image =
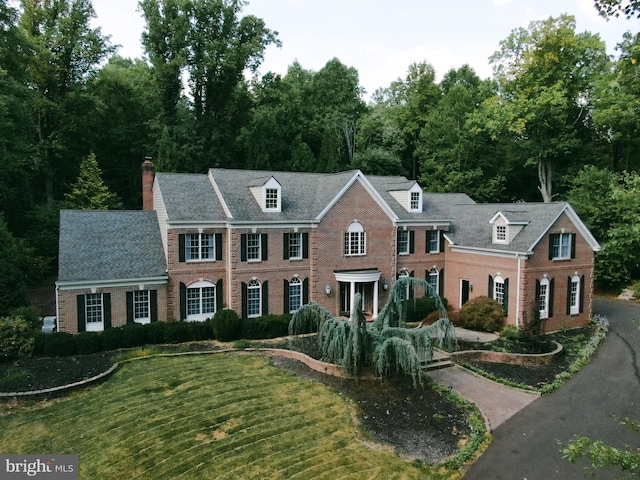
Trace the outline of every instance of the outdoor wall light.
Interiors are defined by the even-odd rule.
[[[330,284],[328,282],[325,287],[325,291],[327,295],[327,296],[331,294],[332,289]]]
[[[384,290],[387,290],[389,286],[388,280],[385,278],[384,277],[382,284]]]
[[[469,284],[469,290],[470,292],[473,291],[473,285],[471,284]]]

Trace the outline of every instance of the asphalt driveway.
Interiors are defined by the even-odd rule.
[[[610,329],[606,339],[590,363],[562,387],[552,394],[541,397],[530,404],[493,431],[493,442],[481,457],[464,475],[464,480],[543,480],[558,479],[569,480],[591,478],[583,471],[588,462],[573,464],[562,458],[561,444],[566,444],[576,435],[582,435],[620,447],[627,445],[637,448],[640,443],[640,436],[617,423],[616,417],[628,417],[640,421],[640,305],[621,301],[597,298],[594,304],[594,313],[608,316]],[[617,467],[597,471],[597,479],[615,479],[622,475]]]

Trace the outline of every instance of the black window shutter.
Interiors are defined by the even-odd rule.
[[[509,297],[509,280],[508,278],[504,280],[504,293],[503,308],[505,317],[508,317],[508,307],[509,301],[508,303]]]
[[[128,324],[134,323],[133,312],[133,299],[134,293],[133,291],[129,291],[127,292],[126,293],[126,319]]]
[[[150,306],[150,321],[153,322],[157,322],[158,320],[158,309],[157,294],[157,290],[150,290],[149,292]]]
[[[181,281],[179,285],[180,293],[179,291],[180,305],[179,303],[180,320],[185,320],[187,316],[187,289],[186,285]]]
[[[104,330],[111,328],[112,324],[111,305],[111,293],[103,293],[103,303],[104,325]]]
[[[440,253],[443,253],[445,251],[444,232],[445,231],[441,230],[439,232],[439,249]]]
[[[548,316],[549,318],[553,316],[554,291],[554,279],[552,278],[549,283],[549,287],[548,306]]]
[[[414,251],[415,235],[415,231],[410,231],[409,234],[409,253],[412,254],[413,254],[415,250]]]
[[[289,282],[285,279],[283,282],[283,290],[284,294],[283,297],[284,309],[283,313],[288,315],[290,307],[289,298]]]
[[[444,268],[439,271],[438,294],[442,297],[444,296]]]
[[[216,312],[221,311],[224,307],[224,296],[223,281],[224,280],[220,279],[216,282],[216,288],[215,292],[216,296]]]
[[[78,333],[84,332],[86,331],[85,314],[85,295],[77,295],[77,313]]]
[[[580,288],[579,309],[579,313],[583,313],[584,309],[584,297],[585,285],[584,287],[585,281],[585,276],[583,275],[580,279]]]
[[[289,257],[289,233],[283,233],[283,259],[288,261]]]
[[[241,261],[245,262],[246,260],[247,262],[247,235],[245,234],[241,234]]]
[[[248,288],[246,283],[242,282],[241,285],[242,301],[241,318],[246,319],[248,315]]]
[[[493,299],[494,297],[494,283],[493,278],[490,274],[488,277],[488,291],[487,295],[488,297]]]
[[[535,306],[536,312],[540,312],[540,295],[541,285],[540,280],[536,279],[534,304]],[[537,315],[536,318],[538,318]]]
[[[550,234],[549,237],[549,242],[548,259],[551,260],[553,259],[553,250],[554,240],[557,235],[558,234]]]
[[[305,305],[309,303],[309,280],[310,279],[306,278],[303,281],[303,296],[302,303]]]
[[[302,253],[303,259],[307,259],[309,256],[309,234],[307,233],[302,233]]]
[[[263,233],[264,234],[260,234],[261,248],[261,260],[263,261],[267,261],[268,259],[268,255],[267,234]]]
[[[268,306],[269,302],[268,295],[268,281],[266,281],[262,283],[261,291],[262,309],[262,315],[264,316],[269,314],[268,311]]]
[[[429,253],[429,248],[430,248],[429,244],[430,234],[430,230],[428,230],[426,231],[425,240],[425,253]]]
[[[571,310],[571,304],[570,306],[571,298],[571,287],[572,281],[571,277],[567,277],[567,293],[566,310],[566,314],[570,316]]]
[[[574,233],[572,234],[571,235],[571,246],[570,244],[571,252],[571,257],[573,260],[576,256],[576,234]]]
[[[399,249],[400,241],[401,231],[399,228],[396,232],[396,250],[397,248],[396,254],[398,254],[400,253]]]
[[[186,241],[185,234],[179,234],[179,262],[185,262],[186,256]]]
[[[218,260],[222,260],[222,234],[220,233],[216,233],[214,237],[215,239],[215,259]]]

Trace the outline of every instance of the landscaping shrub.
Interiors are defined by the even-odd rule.
[[[185,342],[190,341],[190,323],[179,321],[167,323],[165,327],[165,343],[181,343]]]
[[[144,325],[135,323],[129,324],[122,327],[123,332],[121,348],[131,348],[145,345],[149,343],[148,336],[148,325]]]
[[[13,359],[32,355],[35,345],[35,331],[23,317],[20,316],[0,317],[0,361],[5,361]]]
[[[485,296],[480,296],[466,302],[462,307],[460,311],[461,322],[461,326],[468,329],[479,331],[491,332],[500,331],[504,326],[505,321],[503,307],[495,300]]]
[[[419,297],[407,301],[407,313],[406,322],[410,323],[423,321],[431,314],[438,311],[435,297]],[[446,309],[447,303],[447,299],[440,297]],[[436,320],[440,318],[439,316]]]
[[[171,322],[153,322],[145,326],[147,338],[149,344],[159,344],[166,343],[166,331]]]
[[[228,309],[224,309],[216,312],[212,320],[213,324],[213,330],[216,338],[221,341],[226,342],[236,340],[240,338],[241,331],[242,327],[240,319],[235,311]]]
[[[75,336],[69,333],[61,332],[55,332],[53,333],[44,335],[44,343],[43,354],[46,356],[56,356],[61,357],[74,355],[76,352],[76,343]]]
[[[270,314],[261,317],[248,319],[242,319],[241,326],[241,338],[248,339],[267,339],[288,336],[288,327],[292,316],[289,314]]]
[[[103,346],[104,351],[115,350],[122,347],[124,342],[124,334],[123,327],[119,327],[115,328],[110,328],[105,330],[100,334],[102,338]]]
[[[100,334],[93,332],[84,332],[79,334],[75,338],[76,347],[75,349],[76,353],[82,355],[86,355],[95,353],[99,352],[103,350],[102,336]]]
[[[193,322],[189,323],[190,336],[189,340],[195,341],[210,340],[215,338],[214,332],[213,323],[211,319],[204,322]]]

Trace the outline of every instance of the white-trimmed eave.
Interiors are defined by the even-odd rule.
[[[356,181],[360,181],[364,188],[392,221],[397,221],[398,217],[391,207],[384,200],[373,186],[361,171],[357,170],[349,180],[331,200],[317,216],[314,220],[319,221],[325,216]]]
[[[210,169],[208,175],[209,180],[220,203],[227,218],[234,218],[214,178]]]
[[[60,290],[73,290],[90,288],[101,287],[106,288],[126,286],[145,285],[154,285],[167,284],[169,279],[168,275],[164,276],[125,279],[101,280],[89,280],[67,281],[56,281],[55,284]]]
[[[586,226],[568,202],[558,213],[555,217],[541,234],[533,243],[529,249],[533,251],[534,248],[549,231],[554,223],[558,220],[563,213],[566,213],[569,218],[576,227],[578,231],[588,244],[593,251],[597,252],[601,250],[601,246]]]
[[[448,219],[430,220],[405,219],[403,220],[398,220],[394,222],[394,225],[398,227],[428,227],[436,229],[449,229],[453,223],[453,220]]]
[[[167,222],[168,226],[172,228],[180,228],[184,229],[191,228],[223,228],[227,229],[248,228],[294,228],[317,227],[318,220],[289,220],[267,221],[260,220],[234,221],[188,221],[179,221]]]
[[[514,251],[502,250],[486,248],[457,245],[453,244],[449,238],[447,238],[445,233],[445,237],[449,243],[453,252],[476,254],[508,258],[527,258],[534,253],[532,251]]]

